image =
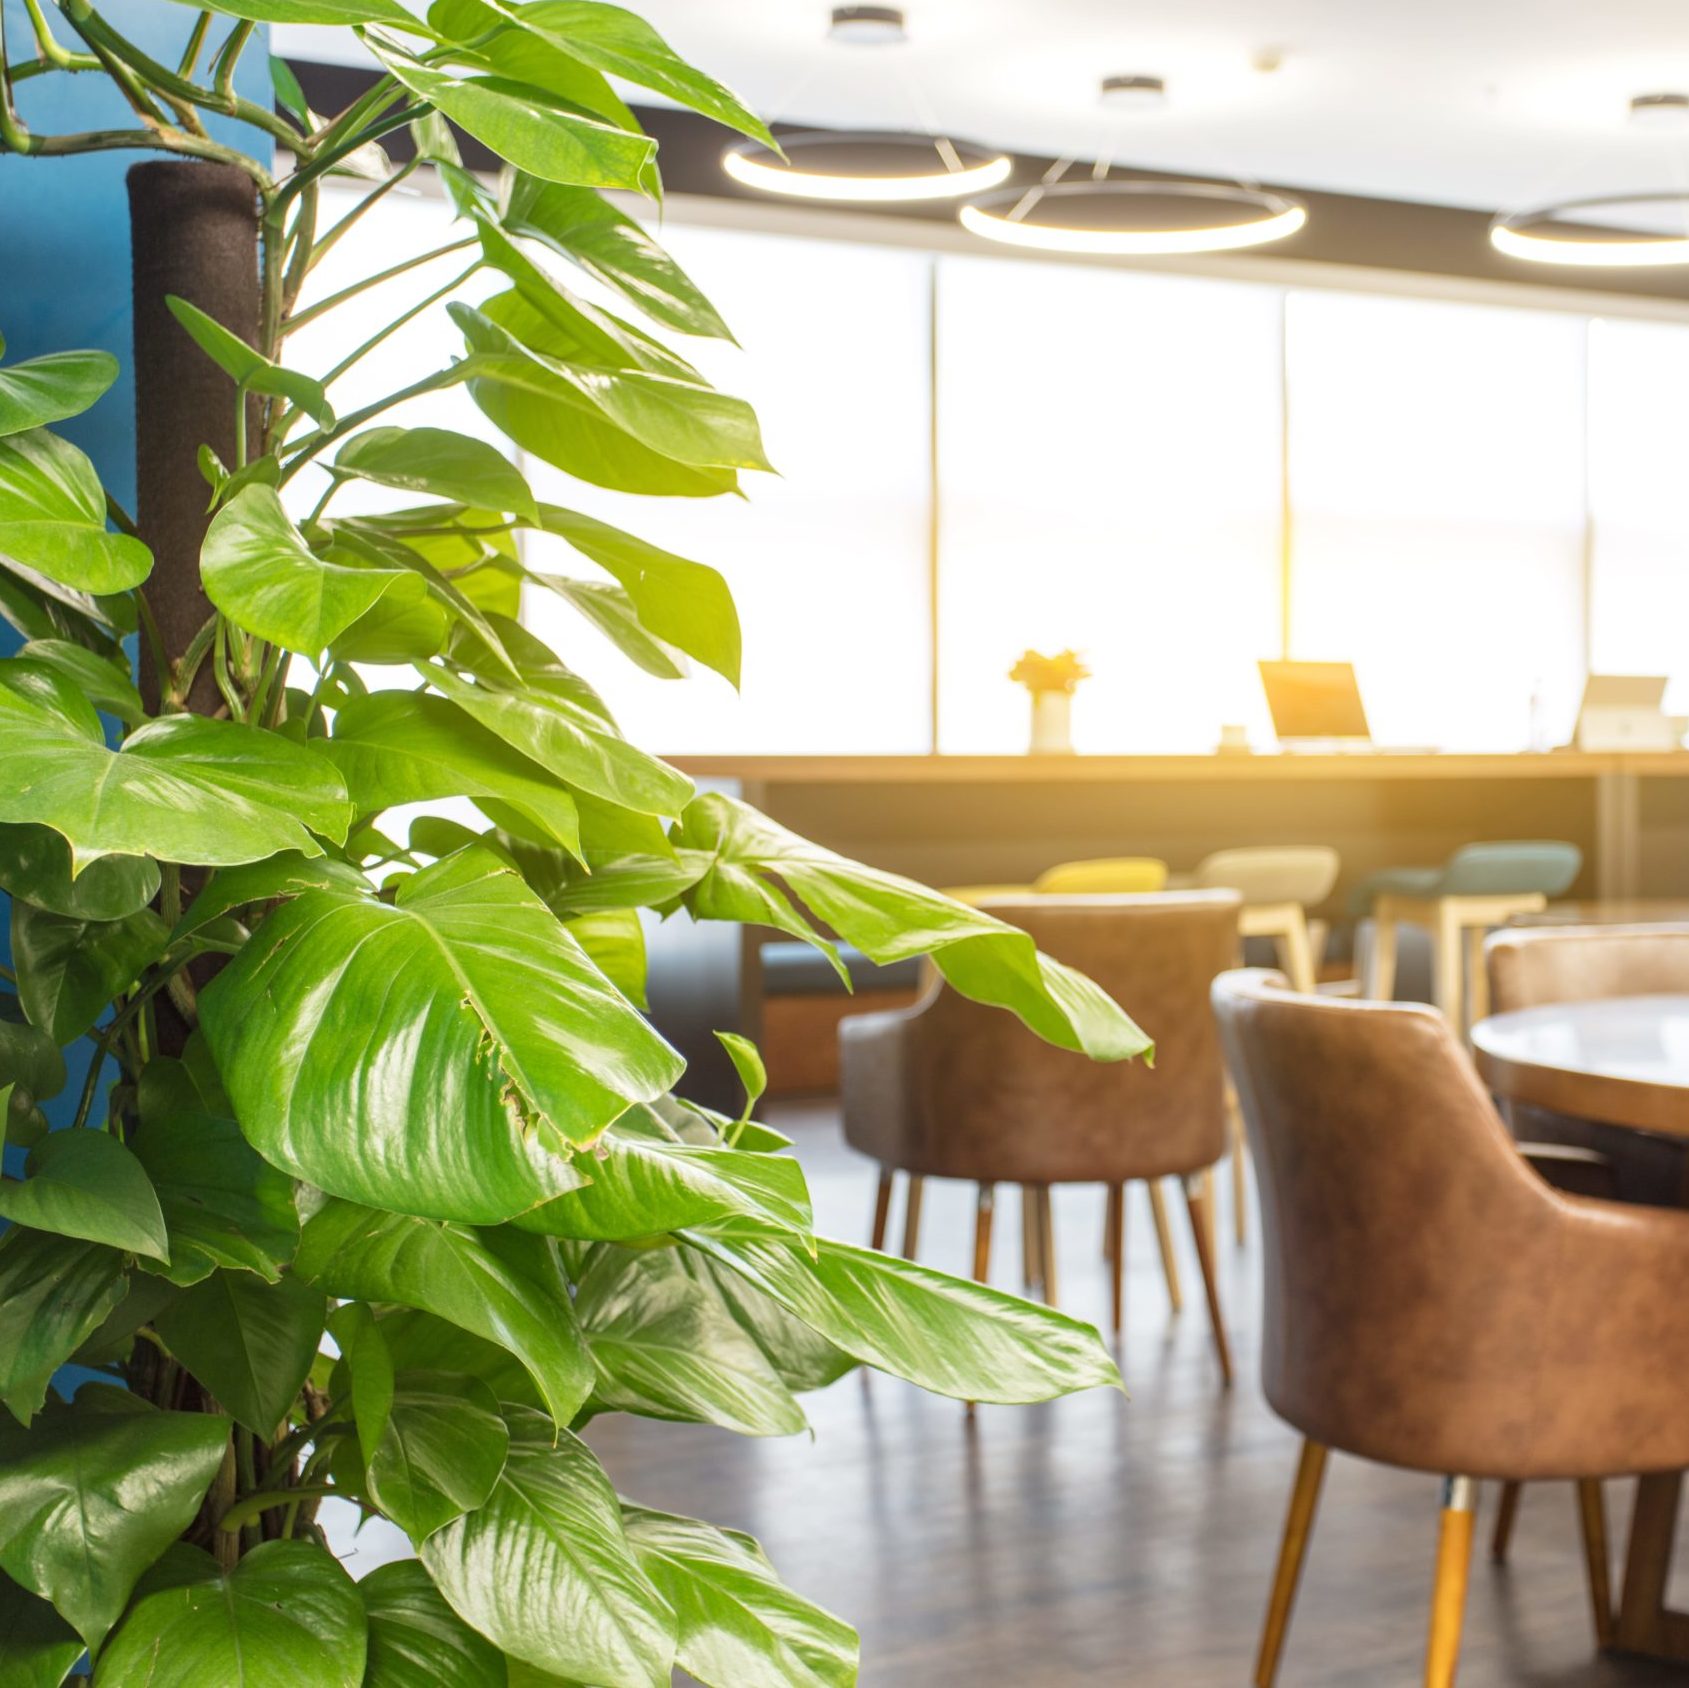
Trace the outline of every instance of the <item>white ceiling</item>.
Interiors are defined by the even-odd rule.
[[[1119,163],[1485,208],[1636,189],[1689,188],[1689,131],[1644,131],[1628,123],[1625,104],[1634,93],[1689,89],[1689,15],[1682,0],[1149,0],[909,0],[910,39],[903,47],[852,47],[826,39],[827,4],[806,0],[628,0],[681,50],[774,119],[872,127],[920,127],[923,103],[938,125],[965,137],[1046,155],[1111,153]],[[1157,73],[1169,84],[1166,107],[1148,114],[1108,111],[1097,101],[1096,84],[1109,73]],[[321,58],[329,32],[276,29],[278,51]],[[1281,57],[1277,71],[1254,68],[1264,51]]]

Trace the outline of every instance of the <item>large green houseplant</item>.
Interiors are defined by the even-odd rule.
[[[178,156],[173,192],[228,188],[253,221],[254,320],[230,323],[177,298],[142,350],[175,374],[222,383],[199,453],[203,543],[172,575],[54,424],[92,405],[116,374],[109,357],[73,351],[0,367],[0,609],[27,642],[0,666],[0,885],[13,896],[9,986],[0,997],[0,1097],[18,1176],[0,1194],[0,1681],[52,1686],[91,1653],[96,1684],[406,1688],[543,1683],[645,1688],[681,1669],[715,1688],[854,1682],[857,1646],[849,1627],[782,1587],[752,1540],[617,1496],[579,1431],[612,1410],[773,1435],[804,1426],[799,1396],[864,1362],[959,1399],[1016,1403],[1118,1380],[1093,1330],[1047,1309],[815,1235],[803,1175],[779,1134],[755,1120],[756,1051],[729,1039],[748,1097],[736,1118],[686,1103],[683,1064],[643,1018],[639,911],[760,924],[885,960],[927,953],[955,987],[1100,1060],[1138,1055],[1145,1039],[1107,997],[992,918],[808,844],[624,741],[595,691],[516,620],[522,587],[559,592],[647,669],[678,673],[677,653],[737,679],[739,626],[721,575],[534,496],[516,467],[483,442],[386,418],[407,396],[459,384],[514,442],[584,481],[637,493],[713,496],[765,464],[754,417],[652,333],[727,334],[687,276],[599,190],[658,191],[653,149],[608,79],[639,85],[765,140],[760,122],[625,10],[576,0],[437,0],[423,22],[389,0],[225,0],[185,18],[181,61],[159,64],[84,0],[24,1],[33,39],[0,50],[0,151],[37,158],[119,147]],[[319,184],[332,172],[366,181],[358,214],[424,163],[439,173],[462,220],[466,260],[502,273],[508,288],[440,325],[461,347],[400,394],[338,415],[335,371],[303,373],[284,356],[302,289],[346,225],[319,226]],[[384,69],[348,110],[318,117],[280,66],[274,109],[238,97],[234,67],[258,21],[349,25]],[[106,75],[136,112],[132,127],[66,136],[26,128],[13,90],[38,76]],[[316,1513],[330,1494],[394,1521],[418,1553],[355,1584],[328,1550]],[[433,819],[388,837],[384,810],[450,796],[474,799],[484,831]],[[337,515],[333,499],[353,479],[409,490],[420,502],[384,517]],[[545,249],[614,290],[645,327],[575,297],[534,254]],[[560,535],[583,560],[579,579],[530,573],[520,532]],[[41,1110],[66,1085],[63,1048],[89,1034],[97,1057],[56,1131]],[[451,124],[479,138],[510,166],[497,191],[459,163]],[[237,117],[274,145],[249,158],[207,133],[208,116]],[[330,467],[322,498],[297,520],[282,495],[309,464]],[[355,664],[409,665],[409,687],[369,693]],[[67,1402],[51,1381],[72,1361],[93,1375]],[[394,166],[379,142],[406,129],[418,156]],[[138,629],[139,689],[122,641]]]

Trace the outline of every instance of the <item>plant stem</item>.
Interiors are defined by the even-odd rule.
[[[78,58],[87,56],[74,54],[59,43],[53,35],[38,0],[23,0],[42,60],[55,69],[70,69]]]
[[[329,445],[360,427],[373,417],[414,397],[466,380],[462,365],[454,365],[448,369],[439,371],[339,419],[333,429],[316,433],[301,441],[295,455],[282,470],[278,485],[285,485],[299,469]]]
[[[479,237],[471,235],[435,250],[409,258],[363,279],[320,301],[293,317],[290,326],[295,331],[354,297],[422,265],[477,244]]]
[[[330,150],[311,154],[308,163],[293,172],[276,191],[276,203],[283,206],[293,197],[358,149],[409,123],[415,113],[416,107],[406,106],[399,111],[387,113]]]
[[[478,260],[428,296],[387,324],[358,347],[331,370],[323,379],[322,384],[326,387],[344,375],[371,351],[428,308],[454,292],[470,279],[481,266]]]
[[[419,166],[419,160],[413,159],[404,164],[362,199],[351,211],[347,213],[314,245],[307,262],[307,271],[314,268],[361,216],[388,193],[407,179]]]
[[[241,19],[236,22],[214,62],[213,77],[219,96],[232,106],[236,98],[233,87],[234,76],[239,59],[257,26],[251,20]]]
[[[213,15],[210,11],[202,11],[196,21],[178,66],[178,73],[183,79],[191,78],[196,68],[199,55],[203,47]]]
[[[275,1508],[290,1505],[294,1507],[307,1498],[323,1498],[334,1493],[332,1488],[320,1485],[302,1486],[247,1495],[226,1510],[218,1524],[218,1530],[231,1532],[242,1529],[263,1512]]]
[[[138,536],[139,528],[135,520],[109,492],[105,493],[106,508],[108,517],[120,531],[132,537]]]

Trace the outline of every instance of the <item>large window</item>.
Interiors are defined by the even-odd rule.
[[[1223,722],[1248,720],[1257,708],[1256,659],[1278,651],[1280,518],[1278,294],[1267,288],[1038,263],[945,257],[938,265],[939,747],[950,752],[1021,750],[1027,735],[1027,698],[1004,677],[1022,650],[1080,650],[1092,672],[1075,700],[1075,740],[1081,750],[1210,750]]]
[[[1278,655],[1354,661],[1377,738],[1386,743],[1509,749],[1559,742],[1569,730],[1585,670],[1669,673],[1689,710],[1689,500],[1681,467],[1689,460],[1689,325],[1309,289],[670,223],[659,234],[715,301],[743,344],[686,341],[682,349],[718,384],[756,404],[777,476],[746,476],[747,499],[635,499],[578,484],[532,459],[523,464],[539,493],[723,569],[739,601],[747,651],[741,692],[706,673],[667,684],[634,671],[558,600],[536,592],[524,610],[537,629],[604,691],[631,735],[673,753],[1013,752],[1026,747],[1026,698],[1005,676],[1021,650],[1076,648],[1093,670],[1075,705],[1078,747],[1095,752],[1207,750],[1228,721],[1271,744],[1254,663]],[[314,279],[316,295],[455,236],[443,201],[393,194],[357,226]],[[318,369],[346,356],[400,304],[447,282],[464,255],[453,255],[357,301],[299,336],[300,357]],[[450,359],[456,335],[431,316],[385,341],[333,390],[342,413]],[[395,415],[496,437],[461,388]],[[535,565],[592,577],[593,567],[557,540],[527,540]],[[390,495],[352,485],[335,508]],[[330,189],[327,213],[340,215],[354,196]],[[499,285],[481,275],[466,297]]]
[[[1353,661],[1378,739],[1451,748],[1519,749],[1531,742],[1534,696],[1538,735],[1563,731],[1575,710],[1582,648],[1584,384],[1585,323],[1566,315],[1331,293],[1293,292],[1287,300],[1288,480],[1292,513],[1290,655]]]
[[[1689,415],[1689,330],[1651,323],[1599,320],[1592,324],[1590,343],[1590,497],[1593,555],[1590,613],[1590,660],[1596,671],[1669,675],[1668,707],[1689,712]]]

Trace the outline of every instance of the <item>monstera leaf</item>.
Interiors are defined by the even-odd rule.
[[[279,909],[201,997],[202,1023],[246,1135],[269,1161],[339,1196],[408,1213],[480,1223],[505,1219],[578,1186],[582,1179],[561,1151],[567,1143],[588,1141],[631,1104],[661,1093],[680,1075],[682,1062],[597,970],[537,897],[492,852],[471,847],[402,881],[392,903],[338,889],[310,890]]]

